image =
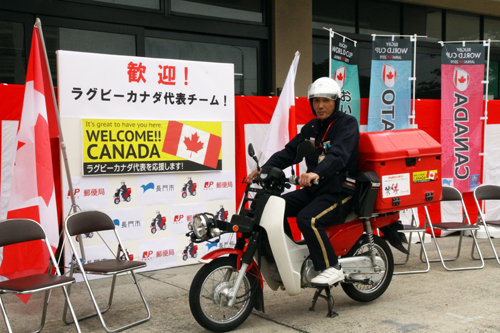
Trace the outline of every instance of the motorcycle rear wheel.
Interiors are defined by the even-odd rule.
[[[254,306],[257,296],[257,292],[251,290],[256,278],[247,272],[237,293],[237,298],[234,307],[227,307],[228,298],[225,294],[233,287],[237,277],[236,264],[236,258],[226,257],[221,257],[202,267],[195,276],[191,285],[189,296],[189,302],[192,314],[198,323],[205,328],[212,331],[221,332],[233,330],[244,322],[250,314]]]
[[[387,289],[392,279],[394,268],[394,262],[392,253],[387,243],[378,236],[374,236],[374,239],[376,255],[383,259],[385,263],[385,269],[384,276],[378,283],[372,284],[365,284],[360,282],[350,283],[342,283],[341,285],[345,293],[354,300],[361,302],[369,302],[374,300],[381,296]],[[351,257],[363,255],[369,255],[369,245],[368,236],[365,235],[359,239],[345,257]]]

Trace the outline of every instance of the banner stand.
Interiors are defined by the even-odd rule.
[[[411,128],[416,128],[419,126],[415,122],[415,107],[416,85],[416,56],[417,42],[417,38],[427,38],[427,36],[418,36],[417,34],[411,35],[382,35],[372,34],[372,40],[374,41],[376,37],[392,37],[393,42],[396,37],[400,38],[409,37],[410,41],[414,43],[413,48],[413,75],[408,79],[412,81],[412,109],[410,117],[409,115],[410,120],[410,124]]]
[[[484,120],[483,138],[486,138],[487,131],[488,109],[488,104],[489,98],[488,94],[489,88],[489,77],[490,55],[490,50],[492,42],[498,43],[500,40],[493,40],[489,39],[487,40],[460,41],[439,41],[439,43],[443,48],[445,43],[461,43],[465,47],[465,43],[483,43],[483,46],[487,47],[487,51],[486,56],[487,56],[486,63],[486,80],[482,81],[485,86],[486,93],[484,95],[484,101],[485,107],[484,112],[484,116],[479,119]],[[482,153],[478,154],[482,158],[483,168],[485,163],[484,158],[486,154],[484,150],[485,145],[482,146]],[[485,174],[483,169],[482,183],[485,184]],[[485,204],[483,200],[481,209],[485,213]]]
[[[70,212],[67,214],[71,214],[71,211],[76,214],[77,208],[76,201],[74,195],[74,191],[72,182],[71,177],[67,155],[66,146],[64,141],[63,136],[59,114],[59,110],[56,98],[55,97],[55,93],[47,54],[41,22],[37,17],[35,25],[39,30],[40,35],[45,56],[46,64],[48,70],[48,74],[50,79],[50,83],[55,112],[55,116],[56,116],[59,134],[60,146],[63,159],[69,188],[70,196],[72,204]],[[61,229],[59,238],[61,243],[62,240],[62,246],[58,260],[60,260],[64,252],[62,249],[64,246],[63,230]],[[85,262],[85,253],[83,249],[83,237],[80,237],[80,249],[82,256],[82,258]]]
[[[341,95],[339,109],[340,111],[353,116],[354,116],[360,124],[360,114],[361,110],[360,101],[359,75],[358,60],[357,41],[349,38],[330,29],[323,28],[329,32],[329,77],[335,81],[339,86],[341,90]],[[360,126],[360,130],[364,131],[363,127]]]
[[[357,41],[349,38],[332,30],[331,28],[326,28],[324,27],[322,28],[330,32],[329,44],[330,56],[329,54],[330,61],[331,59],[331,54],[332,44],[332,40],[335,34],[336,34],[344,39],[344,43],[346,39],[354,43],[354,47],[356,47]],[[329,74],[331,78],[331,61],[329,63]]]

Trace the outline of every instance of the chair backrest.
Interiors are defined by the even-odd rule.
[[[443,186],[442,189],[442,201],[451,201],[462,200],[462,198],[461,194],[456,188],[447,186]]]
[[[98,211],[81,211],[68,216],[66,219],[66,227],[68,231],[71,236],[93,232],[109,230],[115,230],[115,225],[111,218],[106,214],[102,212]]]
[[[474,190],[474,197],[478,200],[500,200],[500,186],[494,185],[481,185]]]
[[[39,223],[33,220],[27,219],[9,219],[0,222],[0,247],[23,242],[31,241],[35,240],[46,239],[45,233],[43,229]]]

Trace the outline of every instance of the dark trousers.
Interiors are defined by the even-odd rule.
[[[352,208],[352,199],[346,195],[342,194],[325,194],[317,195],[306,189],[300,189],[281,196],[286,200],[285,217],[296,217],[298,228],[302,233],[311,255],[315,270],[320,271],[335,265],[339,262],[335,253],[332,245],[323,227],[339,224],[343,223]],[[287,222],[284,230],[290,230]]]

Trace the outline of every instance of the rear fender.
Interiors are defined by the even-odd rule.
[[[221,248],[223,249],[218,249],[210,252],[204,255],[199,261],[200,263],[205,264],[209,264],[214,260],[222,256],[227,255],[236,255],[237,257],[236,263],[238,272],[241,267],[241,259],[244,252],[241,250],[233,248]],[[247,272],[260,279],[260,283],[261,289],[263,289],[263,278],[258,268],[258,266],[254,259],[247,269]]]
[[[359,238],[364,234],[364,224],[362,219],[356,217],[356,219],[342,224],[326,227],[324,228],[328,236],[337,256],[341,256],[346,255]],[[399,213],[397,212],[393,214],[384,215],[377,217],[372,217],[370,220],[371,226],[374,231],[377,229],[395,222],[399,219]]]

